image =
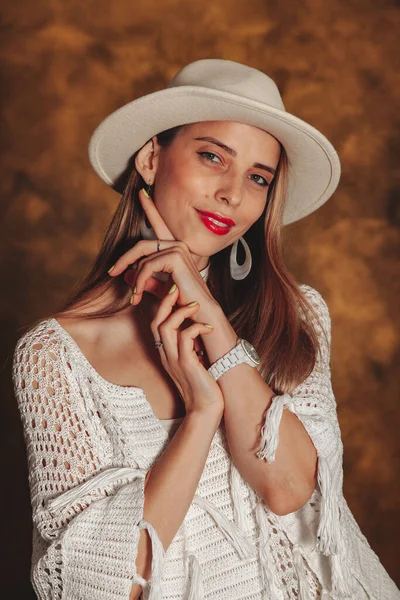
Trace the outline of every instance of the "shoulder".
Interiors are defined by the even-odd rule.
[[[307,284],[300,284],[299,288],[305,298],[311,306],[316,313],[321,317],[325,319],[330,320],[330,314],[328,305],[326,301],[320,292],[314,288]]]
[[[23,415],[33,411],[38,412],[38,409],[45,410],[44,406],[35,405],[35,401],[50,396],[54,402],[56,393],[62,389],[65,376],[65,370],[62,358],[61,344],[57,337],[57,332],[53,327],[52,319],[46,319],[31,326],[18,340],[14,350],[12,362],[12,379],[16,398]]]
[[[329,314],[329,309],[326,301],[320,292],[311,286],[307,284],[300,284],[299,288],[303,294],[303,295],[318,312],[325,312]]]
[[[25,353],[33,349],[39,350],[44,346],[48,346],[52,344],[52,341],[56,332],[54,328],[52,319],[45,319],[29,327],[18,339],[14,351],[14,355],[20,353]]]
[[[51,318],[40,321],[33,325],[19,337],[15,346],[13,354],[13,378],[17,377],[20,372],[25,371],[32,371],[37,373],[41,368],[44,369],[48,368],[49,363],[54,364],[60,359],[62,342],[55,326],[54,319]]]
[[[14,355],[31,351],[47,351],[53,348],[54,352],[61,346],[65,349],[69,346],[72,340],[79,344],[80,341],[85,341],[95,343],[97,330],[94,324],[91,320],[80,318],[57,319],[49,318],[38,322],[32,326],[19,338],[15,347]]]
[[[70,368],[70,363],[82,362],[80,347],[86,348],[97,344],[99,340],[98,328],[92,320],[80,318],[74,318],[62,319],[49,318],[40,321],[30,327],[17,341],[13,355],[13,371],[15,375],[18,365],[33,363],[35,372],[40,366],[44,367],[58,363],[58,368],[62,368],[65,364]]]
[[[320,292],[308,284],[300,284],[299,288],[310,307],[305,309],[306,317],[311,320],[318,334],[322,328],[327,338],[329,344],[331,340],[331,319],[328,304]],[[304,316],[304,312],[301,307],[302,316]]]

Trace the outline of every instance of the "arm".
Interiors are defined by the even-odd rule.
[[[156,598],[162,570],[159,552],[168,547],[180,526],[191,503],[206,460],[211,442],[220,422],[223,410],[190,411],[163,454],[150,470],[127,467],[112,467],[113,456],[109,440],[92,400],[82,394],[73,374],[74,366],[63,353],[63,346],[44,327],[32,335],[20,340],[14,353],[13,370],[14,389],[23,426],[27,452],[34,530],[42,539],[40,550],[34,555],[31,573],[32,583],[39,599],[74,598],[96,600],[100,597],[135,598],[141,593],[143,578],[151,576],[151,598]],[[154,548],[158,552],[154,561]]]
[[[208,415],[204,413],[190,413],[186,416],[162,455],[152,468],[145,489],[144,518],[151,523],[156,530],[165,550],[167,549],[177,532],[189,508],[201,477],[209,450],[211,442],[220,422],[220,416],[213,411]],[[140,536],[136,564],[137,570],[146,580],[150,577],[152,557],[151,544],[144,529]],[[138,584],[134,584],[131,591],[130,600],[138,599],[143,587]]]
[[[223,392],[225,403],[224,419],[227,437],[232,458],[242,476],[276,515],[285,515],[302,507],[311,496],[316,486],[317,472],[317,447],[310,434],[307,421],[301,414],[307,402],[309,412],[319,410],[324,417],[321,427],[326,438],[337,438],[337,431],[330,419],[335,402],[330,393],[329,349],[322,337],[322,359],[318,360],[311,375],[289,395],[285,395],[288,403],[280,406],[290,407],[291,411],[279,410],[279,403],[285,399],[275,394],[255,369],[245,364],[238,365],[225,373],[218,381]],[[218,312],[210,321],[214,326],[213,334],[203,340],[211,364],[235,345],[237,336],[224,315]],[[327,332],[330,337],[330,322],[328,308],[319,293],[309,288]],[[276,442],[274,452],[256,454],[260,444],[261,428],[266,424],[263,442],[270,449],[272,440],[266,439],[272,432]],[[326,402],[330,408],[325,410]],[[258,459],[267,458],[268,462]],[[319,407],[314,406],[316,400]]]
[[[319,337],[321,349],[311,374],[288,394],[273,395],[267,386],[257,381],[257,372],[247,365],[239,365],[225,373],[218,381],[224,394],[225,414],[234,406],[228,415],[227,436],[233,459],[242,475],[267,504],[286,531],[300,560],[301,548],[305,544],[303,528],[305,524],[310,537],[308,543],[312,543],[312,553],[315,558],[320,553],[328,557],[332,574],[332,588],[334,597],[352,597],[350,567],[346,552],[347,541],[343,521],[343,447],[337,415],[336,401],[333,393],[330,366],[331,322],[328,306],[318,291],[309,286],[301,286],[319,316],[319,322],[314,321]],[[236,337],[226,324],[226,318],[221,315],[211,322],[219,332],[215,345],[211,335],[203,341],[212,363],[235,345]],[[296,510],[305,504],[315,485],[315,473],[317,477],[317,499],[320,503],[318,513],[314,513],[314,509],[306,516],[307,511],[297,518]],[[259,509],[258,518],[260,524],[265,523],[265,513]],[[264,459],[253,470],[255,449],[258,458]],[[245,427],[248,432],[250,442],[241,433]],[[273,468],[278,465],[278,460],[283,470],[274,472]],[[264,408],[256,394],[263,394]],[[258,429],[261,425],[261,450]],[[250,427],[246,423],[249,414]],[[253,462],[250,467],[249,453]],[[303,561],[297,560],[300,567]]]

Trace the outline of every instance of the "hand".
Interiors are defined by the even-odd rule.
[[[217,414],[221,419],[224,409],[224,401],[220,386],[202,365],[195,351],[195,338],[200,334],[206,335],[213,330],[202,323],[195,323],[180,331],[180,327],[186,319],[192,319],[199,308],[199,303],[192,307],[182,306],[172,312],[179,295],[178,288],[172,294],[168,294],[162,299],[155,316],[151,323],[151,330],[156,341],[161,339],[163,346],[159,348],[161,361],[163,366],[179,390],[186,408],[186,414],[193,412],[210,413]]]
[[[137,263],[137,269],[126,271],[125,280],[129,285],[136,288],[132,304],[136,305],[140,302],[144,291],[150,291],[151,281],[160,283],[152,277],[152,273],[162,271],[172,274],[168,289],[174,281],[179,290],[178,304],[182,306],[196,300],[201,307],[194,320],[202,320],[212,324],[220,315],[220,307],[210,292],[200,274],[186,243],[176,240],[165,223],[151,199],[146,197],[141,189],[138,195],[148,219],[161,243],[161,250],[157,253],[157,240],[141,240],[131,249],[119,258],[110,274],[112,276],[119,275],[131,264]]]

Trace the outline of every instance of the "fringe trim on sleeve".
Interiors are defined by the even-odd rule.
[[[125,484],[130,482],[139,477],[145,477],[146,473],[145,469],[136,469],[129,467],[118,467],[114,468],[109,468],[77,486],[48,501],[47,506],[48,510],[54,517],[56,513],[59,518],[63,518],[66,515],[72,514],[74,506],[77,506],[78,502],[84,505],[85,499],[96,491],[100,491],[104,489],[111,491],[116,484]],[[59,515],[57,511],[61,511]]]
[[[147,587],[150,586],[150,590],[149,595],[145,597],[149,600],[160,600],[162,597],[162,575],[165,558],[165,552],[162,544],[156,531],[151,524],[147,520],[143,519],[139,523],[139,529],[147,529],[151,539],[152,549],[152,564],[151,579],[147,581]]]
[[[214,520],[216,524],[227,540],[234,548],[238,554],[241,560],[245,560],[256,556],[257,550],[254,544],[236,524],[225,517],[214,504],[198,495],[193,496],[193,502],[209,513]],[[188,559],[188,573],[187,590],[185,600],[204,600],[204,592],[202,570],[197,558],[194,554],[187,553]],[[241,500],[236,487],[235,495],[237,506],[241,506]],[[235,485],[238,485],[239,472],[235,480]],[[242,526],[245,522],[244,515],[242,515]],[[153,600],[150,596],[149,600]]]
[[[256,454],[261,459],[265,459],[269,463],[274,462],[279,440],[279,428],[283,413],[284,408],[289,408],[294,414],[295,410],[293,398],[288,394],[286,393],[282,395],[274,397],[270,406],[267,411],[264,424],[261,430],[261,447]]]
[[[310,600],[309,589],[309,585],[307,580],[306,573],[304,566],[304,562],[302,554],[302,551],[300,546],[296,544],[293,547],[293,561],[298,581],[298,585],[299,589],[298,591],[299,595],[298,596],[299,600]]]
[[[189,574],[188,593],[186,596],[185,600],[204,600],[204,592],[202,574],[201,567],[196,556],[194,554],[190,554],[188,557]]]
[[[261,567],[261,575],[263,587],[263,592],[266,592],[269,597],[275,600],[283,598],[281,591],[280,592],[281,587],[277,580],[276,569],[270,550],[270,533],[266,515],[262,504],[262,500],[259,500],[256,505],[255,510],[255,518],[258,524],[260,534],[258,550],[260,567]]]
[[[141,585],[143,589],[146,589],[148,586],[148,581],[142,577],[139,573],[135,573],[131,580],[133,584],[137,584]]]
[[[209,501],[195,494],[193,501],[205,510],[212,516],[220,530],[235,549],[242,560],[250,558],[256,555],[256,548],[250,539],[239,529],[235,523],[227,519],[218,509],[218,508]]]
[[[322,455],[318,454],[318,484],[321,494],[321,510],[318,528],[316,549],[329,558],[332,576],[332,591],[333,597],[342,600],[352,597],[351,584],[352,576],[348,569],[345,550],[342,537],[342,530],[340,521],[339,498],[338,491],[334,488],[332,475],[327,458]],[[287,408],[296,414],[293,398],[288,394],[274,397],[266,415],[264,424],[261,431],[261,447],[257,453],[258,457],[270,463],[274,461],[279,441],[279,428],[284,409]],[[308,600],[307,582],[301,561],[301,549],[298,545],[294,550],[295,567],[298,575],[300,600]]]
[[[346,559],[346,556],[342,548],[338,555],[332,555],[329,557],[332,574],[332,591],[331,593],[333,598],[338,598],[341,600],[352,600],[354,596],[351,582],[353,579],[352,575],[349,569],[349,565]]]
[[[231,461],[230,468],[230,487],[231,493],[234,512],[234,519],[236,524],[242,531],[246,531],[246,516],[244,510],[244,505],[243,500],[241,496],[240,489],[240,480],[241,476],[232,459]]]
[[[340,519],[339,498],[338,494],[333,485],[332,475],[327,458],[318,453],[318,484],[321,496],[321,507],[320,518],[317,533],[317,540],[316,549],[324,555],[328,557],[331,569],[331,584],[332,588],[331,592],[324,590],[326,598],[330,598],[330,593],[335,598],[342,600],[351,599],[353,595],[352,592],[352,576],[346,556],[346,550],[343,538],[343,532]]]
[[[338,497],[332,485],[332,477],[327,459],[323,455],[318,455],[318,483],[321,494],[321,512],[318,530],[318,539],[317,548],[326,556],[335,554],[339,551],[340,533],[339,511],[338,502]]]

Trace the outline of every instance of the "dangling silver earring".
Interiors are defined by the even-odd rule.
[[[230,257],[230,269],[231,277],[236,280],[241,280],[245,278],[249,273],[251,269],[252,265],[252,257],[250,249],[244,237],[241,237],[240,240],[242,242],[245,252],[245,260],[243,265],[239,265],[237,261],[237,251],[239,240],[240,239],[236,240],[232,246]]]
[[[146,224],[146,219],[144,214],[142,215],[139,222],[139,227],[142,238],[143,239],[149,240],[153,240],[157,239],[157,237],[152,227],[149,228]],[[148,184],[147,190],[146,190],[149,196],[151,197],[150,193],[151,183],[150,181]]]

